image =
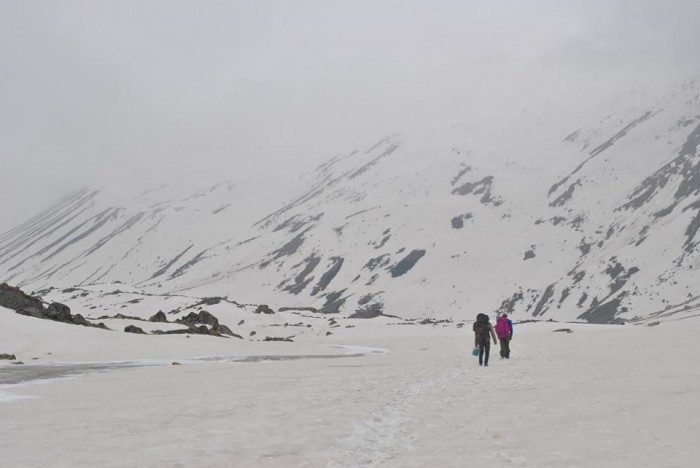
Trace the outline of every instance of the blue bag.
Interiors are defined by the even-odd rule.
[[[474,347],[472,351],[472,355],[475,356],[479,356],[480,351],[479,347]]]

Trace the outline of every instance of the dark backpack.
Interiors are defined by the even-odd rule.
[[[481,313],[477,315],[476,323],[474,325],[473,329],[476,334],[478,342],[485,342],[489,341],[489,317],[485,314]]]

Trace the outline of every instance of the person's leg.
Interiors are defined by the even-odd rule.
[[[506,345],[507,347],[506,339],[499,338],[500,348],[500,356],[501,358],[505,358],[506,356]]]
[[[488,365],[490,346],[490,341],[486,341],[484,347],[484,365],[486,366]]]
[[[479,343],[479,364],[480,366],[483,365],[483,359],[485,348],[483,343]]]
[[[510,355],[510,338],[507,338],[503,341],[505,342],[504,357],[508,359]]]

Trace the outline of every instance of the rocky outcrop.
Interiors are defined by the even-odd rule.
[[[132,325],[128,325],[130,326],[125,327],[124,332],[131,333],[141,334],[145,334],[144,330],[139,327]]]
[[[258,306],[254,312],[254,313],[259,314],[261,313],[266,314],[274,314],[275,312],[268,305],[264,304]]]
[[[218,318],[206,311],[203,310],[198,313],[191,312],[186,316],[176,321],[187,326],[188,330],[182,331],[178,331],[179,333],[186,332],[184,333],[202,334],[216,336],[226,335],[242,339],[242,336],[236,334],[228,327],[219,323]]]
[[[0,286],[0,306],[19,312],[20,310],[29,309],[43,311],[44,307],[43,303],[40,299],[27,295],[18,288],[10,286],[3,282]]]
[[[0,285],[0,306],[15,310],[18,314],[72,324],[106,329],[107,327],[101,323],[96,325],[91,323],[80,314],[72,315],[69,307],[63,304],[55,302],[44,308],[44,304],[40,299],[27,295],[18,288],[13,287],[4,283]]]
[[[0,353],[0,360],[16,360],[16,356],[13,354],[8,354]]]
[[[167,317],[163,311],[159,311],[151,317],[149,319],[150,322],[167,323],[168,321]]]
[[[176,321],[191,326],[199,324],[208,325],[214,327],[219,327],[219,322],[217,318],[209,312],[203,310],[198,313],[191,312],[186,316]]]

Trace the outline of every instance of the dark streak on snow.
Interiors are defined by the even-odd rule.
[[[162,275],[184,255],[195,245],[191,244],[174,258],[169,262],[162,268],[154,273],[149,279],[150,280]]]
[[[532,315],[536,317],[545,313],[547,309],[545,307],[553,295],[554,294],[554,290],[556,283],[553,283],[548,286],[539,301]]]
[[[677,157],[665,165],[643,181],[641,185],[636,188],[629,197],[629,201],[616,210],[638,209],[652,199],[657,192],[665,187],[673,176],[680,174],[683,178],[674,196],[677,202],[700,191],[700,163],[693,164],[692,160],[700,143],[700,125],[698,125],[688,136]]]
[[[284,291],[290,292],[295,295],[300,293],[314,278],[313,277],[307,278],[314,270],[322,258],[313,253],[303,261],[306,265],[302,271],[294,278],[294,284],[284,287]]]
[[[457,229],[462,229],[464,226],[464,221],[470,219],[474,216],[470,213],[464,213],[466,214],[456,216],[452,218],[451,222],[452,228]]]
[[[141,212],[133,216],[129,219],[123,224],[111,233],[101,239],[89,250],[83,255],[87,257],[103,246],[115,237],[124,232],[128,230],[136,224],[143,217],[145,213]]]
[[[344,260],[342,257],[331,257],[332,266],[323,274],[319,281],[313,289],[311,294],[312,296],[325,289],[335,277],[340,270],[343,264]]]
[[[193,258],[189,261],[180,267],[167,278],[170,280],[182,275],[185,271],[200,261],[204,259],[203,255],[207,252],[208,248],[199,253]]]
[[[571,184],[567,190],[560,195],[553,201],[549,203],[549,207],[558,207],[563,205],[572,198],[573,193],[576,187],[581,185],[581,181],[579,178],[577,181]]]
[[[326,297],[326,302],[322,308],[317,312],[324,314],[339,313],[340,307],[344,304],[348,297],[341,297],[345,291],[345,289],[340,291],[329,293]]]
[[[640,117],[634,120],[628,124],[621,130],[602,144],[590,151],[590,156],[580,164],[568,175],[553,185],[550,189],[548,193],[551,196],[561,186],[568,182],[571,177],[577,173],[591,160],[614,144],[618,140],[625,136],[628,131],[662,111],[660,110],[656,112],[648,111]]]
[[[390,155],[394,152],[401,146],[395,143],[388,146],[386,150],[376,157],[359,168],[354,172],[348,176],[349,179],[353,179],[358,176],[364,173],[379,162],[382,159]]]
[[[298,234],[292,239],[280,248],[274,251],[270,255],[274,256],[272,258],[261,263],[259,267],[263,268],[267,267],[271,262],[276,260],[284,256],[290,256],[297,252],[298,248],[304,243],[305,239],[304,235],[312,228],[307,228],[307,229]]]
[[[452,179],[451,184],[453,186],[468,172],[472,170],[471,166],[465,165],[464,164],[456,176]]]
[[[486,205],[491,204],[498,206],[502,204],[500,198],[492,196],[494,176],[487,176],[476,182],[468,182],[452,190],[452,194],[462,195],[475,194],[473,195],[483,194],[480,200],[481,203]]]
[[[401,260],[393,267],[389,270],[392,277],[398,277],[403,275],[413,268],[418,261],[425,255],[426,251],[421,249],[416,249],[411,251],[408,255]]]

